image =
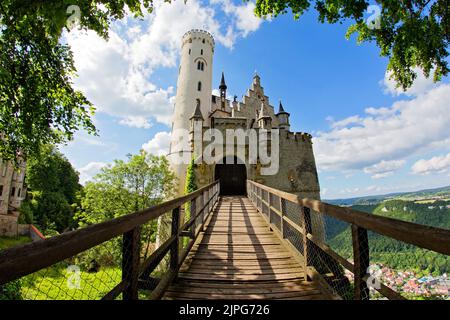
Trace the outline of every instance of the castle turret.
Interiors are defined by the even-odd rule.
[[[222,72],[221,82],[219,88],[220,92],[221,108],[223,110],[225,110],[226,98],[226,94],[227,86],[225,82],[224,73]]]
[[[258,118],[258,124],[260,129],[265,129],[270,130],[272,127],[272,118],[268,115],[265,112],[264,103],[261,103],[261,107]]]
[[[189,133],[190,125],[190,118],[196,111],[197,106],[205,120],[211,111],[212,76],[213,56],[215,43],[211,34],[202,30],[195,29],[187,32],[182,38],[181,54],[174,113],[172,129],[172,135],[177,137],[181,129]],[[191,152],[186,144],[182,144],[172,141],[170,150],[169,159],[173,171],[179,179],[179,194],[183,193],[184,189],[186,170],[188,164],[178,160],[183,152],[185,154]]]
[[[190,126],[191,130],[193,129],[195,124],[198,123],[204,124],[203,123],[204,119],[200,108],[200,104],[197,104],[194,113],[191,115],[190,120],[191,121]]]
[[[283,129],[289,131],[290,129],[290,125],[289,120],[290,114],[286,112],[285,111],[281,102],[281,100],[279,106],[279,111],[276,115],[277,119],[278,117],[279,125],[279,129]]]

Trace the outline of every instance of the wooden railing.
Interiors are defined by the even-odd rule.
[[[312,260],[320,261],[336,273],[345,268],[354,274],[354,288],[353,298],[359,300],[369,299],[369,289],[367,283],[369,276],[367,272],[369,265],[369,247],[368,230],[373,232],[406,243],[446,255],[450,255],[450,230],[431,227],[375,215],[329,204],[317,200],[301,199],[296,195],[288,193],[248,180],[247,185],[248,196],[282,241],[288,246],[304,265],[305,270],[310,278],[314,278],[324,283],[324,277],[317,271]],[[353,254],[353,263],[344,258],[327,245],[323,234],[314,230],[311,217],[313,213],[322,218],[326,216],[348,223],[351,227]],[[285,230],[287,226],[296,230],[301,235],[302,251],[287,240]],[[381,283],[376,290],[389,299],[405,299],[402,295]],[[293,221],[286,216],[286,201],[294,205],[298,211],[299,221]],[[274,224],[279,219],[280,223]],[[273,215],[278,216],[275,220]]]
[[[107,294],[102,298],[107,300],[117,298],[121,293],[124,300],[138,299],[138,289],[152,290],[149,299],[159,299],[176,276],[181,265],[188,254],[219,198],[220,186],[217,181],[192,193],[132,214],[56,236],[48,239],[5,250],[0,251],[0,285],[4,284],[53,265],[64,260],[75,256],[89,249],[100,245],[118,236],[122,236],[122,280]],[[171,212],[171,236],[155,250],[146,260],[140,262],[140,230],[143,225]],[[150,278],[151,274],[161,262],[168,253],[170,252],[169,271],[158,279]],[[180,227],[180,214],[185,206],[189,208],[191,218]],[[183,250],[180,240],[184,237],[189,237],[189,241]]]

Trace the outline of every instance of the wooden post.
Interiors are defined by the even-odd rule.
[[[201,217],[202,222],[201,226],[201,230],[199,231],[204,231],[205,214],[204,201],[204,192],[202,192],[200,196],[200,210],[202,210]]]
[[[306,207],[302,207],[303,215],[303,250],[305,274],[305,280],[309,279],[308,278],[307,276],[308,266],[312,266],[312,256],[313,252],[312,251],[313,249],[307,236],[308,233],[312,234],[312,223],[311,218],[310,209]]]
[[[277,196],[279,197],[279,205],[281,216],[281,220],[280,229],[283,240],[285,238],[284,227],[284,219],[283,202],[283,198],[281,196]]]
[[[370,260],[369,257],[369,251],[368,234],[366,229],[354,225],[351,226],[352,232],[352,239],[354,259],[354,290],[355,300],[368,300],[370,297],[369,289],[366,282],[363,279],[366,274],[369,267]]]
[[[122,280],[128,283],[127,288],[123,292],[123,300],[138,300],[138,285],[139,271],[140,249],[140,227],[137,227],[123,234],[122,253]]]
[[[271,228],[272,220],[272,212],[271,207],[272,205],[271,200],[271,196],[270,192],[267,192],[268,196],[267,202],[268,204],[268,212],[269,224],[269,228]]]
[[[170,252],[170,270],[172,271],[176,271],[178,267],[179,259],[179,238],[178,233],[179,229],[180,207],[176,207],[178,208],[173,209],[172,214],[171,235],[177,235],[176,239],[172,245]]]
[[[197,198],[193,198],[195,199],[191,200],[190,209],[191,214],[190,215],[190,219],[194,218],[194,221],[192,225],[191,226],[191,233],[190,238],[192,239],[195,237],[197,226],[196,224],[197,218],[195,218],[197,214],[196,206],[196,202]]]

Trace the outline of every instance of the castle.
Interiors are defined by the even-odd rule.
[[[26,194],[26,187],[24,183],[25,170],[26,164],[24,160],[19,160],[18,168],[15,167],[14,164],[9,161],[2,161],[0,158],[0,236],[13,236],[17,235],[19,211],[18,209]]]
[[[219,179],[221,183],[221,194],[245,194],[246,178],[280,190],[296,194],[302,197],[316,199],[320,199],[320,190],[310,134],[301,132],[295,133],[290,131],[289,113],[285,111],[280,101],[277,113],[265,94],[258,74],[254,75],[251,87],[240,102],[235,95],[232,101],[227,98],[227,86],[223,72],[219,89],[220,95],[212,94],[213,57],[215,44],[213,36],[205,31],[196,29],[187,32],[182,38],[181,55],[172,128],[172,139],[169,156],[172,168],[179,180],[179,194],[183,193],[189,159],[193,157],[196,161],[195,169],[196,185],[201,187]],[[225,146],[225,141],[215,141],[215,144],[224,144],[212,151],[215,161],[209,163],[198,157],[200,153],[205,152],[210,142],[202,135],[195,134],[195,128],[199,128],[203,134],[212,129],[225,135],[228,129],[242,130],[237,132],[259,131],[277,132],[278,136],[279,165],[275,174],[263,175],[262,170],[266,166],[260,163],[259,155],[256,162],[251,162],[248,158],[252,144],[247,136],[239,141],[240,133],[236,137],[238,141],[231,149]],[[189,144],[176,143],[181,139],[174,132],[189,132]],[[236,157],[235,152],[230,154],[230,150],[235,151],[240,148],[244,157]],[[273,141],[269,141],[268,151],[274,152]],[[187,155],[182,162],[174,160],[182,155]]]

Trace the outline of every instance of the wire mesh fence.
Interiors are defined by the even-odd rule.
[[[295,196],[249,181],[248,186],[250,199],[280,235],[298,254],[308,274],[311,275],[311,271],[318,273],[333,295],[342,299],[403,299],[450,299],[448,274],[450,270],[450,256],[431,250],[424,249],[379,233],[368,231],[356,224],[310,209],[317,206],[324,211],[322,202],[306,201],[309,205],[304,205],[302,200]],[[436,232],[448,238],[448,232],[442,229]],[[422,226],[412,224],[404,227],[417,229]],[[339,210],[339,215],[347,215],[349,211]],[[406,235],[397,235],[409,239],[413,238]],[[430,237],[433,230],[427,230]],[[346,217],[350,221],[358,219]],[[363,214],[354,212],[355,216]],[[389,221],[391,225],[396,221]]]
[[[91,249],[85,251],[75,256],[57,263],[53,265],[26,276],[20,279],[20,298],[26,300],[96,300],[102,298],[118,284],[122,281],[122,241],[121,237],[117,237]]]
[[[214,183],[191,194],[143,211],[78,230],[19,248],[14,248],[0,252],[0,299],[49,300],[87,300],[110,299],[149,299],[160,298],[165,289],[172,281],[205,221],[218,199],[219,183]]]

